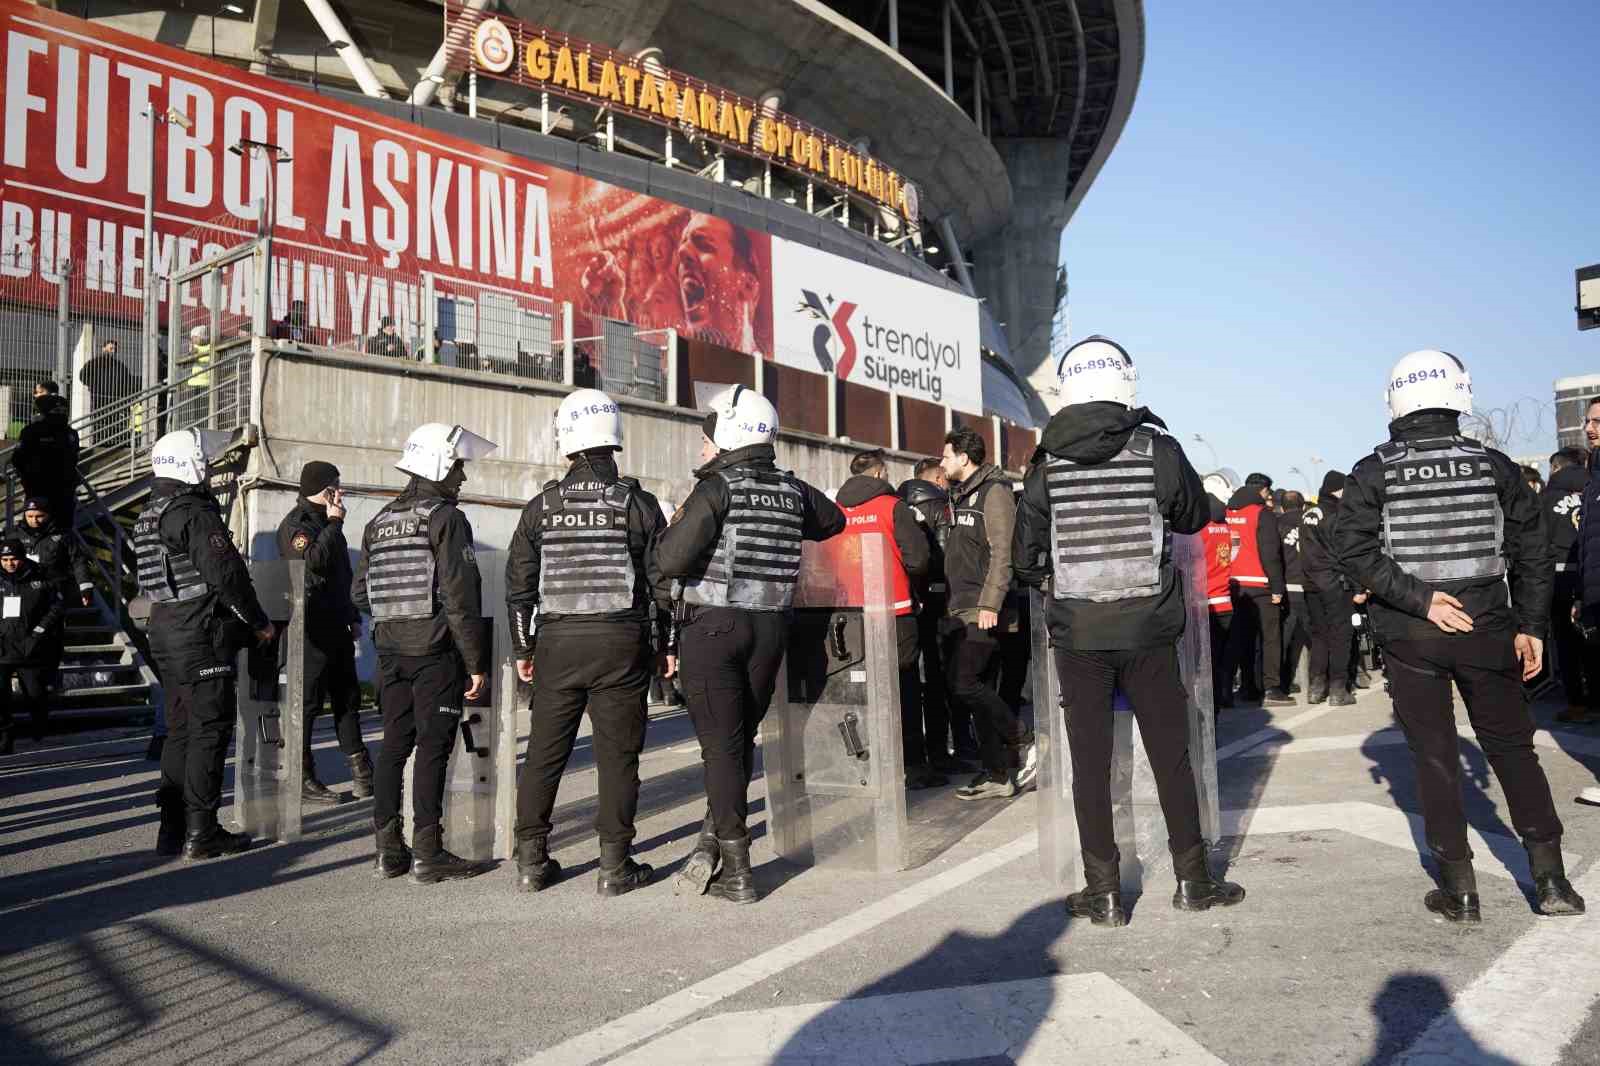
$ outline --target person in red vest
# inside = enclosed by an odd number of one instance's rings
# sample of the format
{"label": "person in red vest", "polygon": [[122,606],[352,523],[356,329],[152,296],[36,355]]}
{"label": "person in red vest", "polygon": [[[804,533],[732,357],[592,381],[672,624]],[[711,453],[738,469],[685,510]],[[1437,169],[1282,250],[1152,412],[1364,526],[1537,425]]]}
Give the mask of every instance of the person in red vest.
{"label": "person in red vest", "polygon": [[926,536],[919,527],[912,509],[902,500],[888,480],[885,452],[879,449],[859,453],[851,459],[851,476],[840,489],[835,499],[847,518],[843,537],[882,533],[892,552],[893,604],[896,616],[896,633],[906,786],[915,790],[948,784],[948,778],[929,769],[923,725],[921,685],[918,670],[918,631],[911,581],[926,574],[931,556]]}
{"label": "person in red vest", "polygon": [[1238,548],[1231,565],[1234,617],[1231,627],[1226,669],[1231,680],[1235,668],[1242,668],[1241,699],[1268,705],[1292,705],[1297,702],[1282,684],[1282,612],[1287,593],[1284,571],[1283,548],[1277,516],[1266,504],[1270,499],[1271,481],[1265,474],[1252,474],[1229,501],[1225,519],[1238,537]]}
{"label": "person in red vest", "polygon": [[1231,676],[1227,671],[1226,654],[1233,610],[1230,586],[1233,557],[1238,548],[1237,537],[1226,520],[1226,506],[1216,490],[1227,492],[1226,482],[1217,475],[1210,475],[1205,480],[1211,517],[1200,533],[1206,568],[1206,591],[1210,622],[1210,641],[1214,704],[1217,711],[1233,708]]}

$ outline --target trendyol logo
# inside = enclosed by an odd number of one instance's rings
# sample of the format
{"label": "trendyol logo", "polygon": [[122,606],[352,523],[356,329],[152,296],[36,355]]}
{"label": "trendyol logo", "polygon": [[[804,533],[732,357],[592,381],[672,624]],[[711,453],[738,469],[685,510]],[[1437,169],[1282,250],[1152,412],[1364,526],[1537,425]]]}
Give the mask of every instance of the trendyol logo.
{"label": "trendyol logo", "polygon": [[937,403],[943,400],[945,371],[957,370],[963,363],[962,342],[943,340],[925,327],[919,332],[884,324],[881,313],[875,323],[871,313],[862,315],[858,323],[851,321],[860,304],[849,300],[836,300],[832,294],[820,297],[816,291],[801,289],[803,298],[796,310],[817,323],[812,333],[812,352],[824,373],[833,372],[839,380],[850,380],[859,365],[861,372],[856,379],[886,391],[919,394]]}
{"label": "trendyol logo", "polygon": [[[840,301],[837,309],[830,314],[817,294],[810,290],[802,290],[803,300],[800,310],[820,321],[813,332],[813,352],[824,372],[834,372],[842,380],[847,380],[854,367],[857,351],[855,338],[849,327],[849,321],[858,305],[849,301]],[[834,358],[835,341],[838,348],[838,359]],[[834,301],[830,294],[828,302]]]}

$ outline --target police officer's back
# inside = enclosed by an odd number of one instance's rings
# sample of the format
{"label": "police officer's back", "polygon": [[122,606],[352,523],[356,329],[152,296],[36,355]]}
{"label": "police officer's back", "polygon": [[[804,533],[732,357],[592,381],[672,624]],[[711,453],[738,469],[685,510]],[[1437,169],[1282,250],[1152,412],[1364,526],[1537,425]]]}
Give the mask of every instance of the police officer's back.
{"label": "police officer's back", "polygon": [[37,417],[22,429],[11,461],[22,482],[25,494],[30,497],[47,497],[51,502],[51,512],[64,523],[71,519],[74,509],[80,451],[79,433],[69,425],[69,402],[59,394],[48,393],[34,398]]}

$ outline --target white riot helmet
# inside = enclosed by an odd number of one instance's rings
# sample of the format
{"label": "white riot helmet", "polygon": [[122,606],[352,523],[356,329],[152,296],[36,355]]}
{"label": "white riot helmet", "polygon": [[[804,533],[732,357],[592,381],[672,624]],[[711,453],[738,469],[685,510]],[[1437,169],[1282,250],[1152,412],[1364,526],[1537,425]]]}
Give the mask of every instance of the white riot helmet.
{"label": "white riot helmet", "polygon": [[152,469],[155,476],[173,479],[188,485],[201,485],[207,480],[209,465],[225,454],[232,439],[231,432],[194,429],[190,428],[166,433],[156,443],[152,452]]}
{"label": "white riot helmet", "polygon": [[772,403],[758,393],[742,385],[733,385],[711,398],[710,407],[715,420],[708,435],[719,450],[726,451],[774,441],[778,430],[778,413]]}
{"label": "white riot helmet", "polygon": [[408,438],[400,460],[395,464],[397,469],[434,482],[443,481],[457,461],[471,461],[484,458],[496,450],[497,445],[457,425],[427,423],[416,428]]}
{"label": "white riot helmet", "polygon": [[1232,497],[1235,487],[1221,471],[1207,474],[1202,480],[1203,487],[1208,494],[1217,498],[1225,503]]}
{"label": "white riot helmet", "polygon": [[1472,390],[1470,376],[1461,360],[1449,353],[1437,350],[1420,350],[1406,355],[1397,362],[1390,374],[1386,389],[1386,400],[1392,419],[1426,409],[1445,409],[1468,415],[1472,410]]}
{"label": "white riot helmet", "polygon": [[558,454],[569,456],[595,448],[610,447],[619,450],[623,447],[623,426],[620,412],[615,402],[605,392],[595,389],[580,389],[564,397],[555,415],[554,430]]}
{"label": "white riot helmet", "polygon": [[1062,356],[1056,367],[1061,399],[1065,406],[1108,400],[1131,408],[1136,398],[1138,375],[1130,355],[1117,343],[1102,336],[1094,335],[1070,347]]}

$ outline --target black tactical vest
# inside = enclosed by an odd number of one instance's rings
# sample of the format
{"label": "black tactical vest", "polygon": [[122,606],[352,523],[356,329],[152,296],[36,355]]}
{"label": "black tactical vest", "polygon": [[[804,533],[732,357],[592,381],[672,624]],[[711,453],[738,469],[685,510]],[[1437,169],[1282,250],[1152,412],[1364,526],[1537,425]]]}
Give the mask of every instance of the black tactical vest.
{"label": "black tactical vest", "polygon": [[684,579],[681,598],[688,603],[706,606],[731,606],[760,611],[782,611],[791,606],[800,566],[804,508],[804,495],[790,474],[737,468],[717,474],[729,485],[730,503],[715,549],[702,574]]}
{"label": "black tactical vest", "polygon": [[625,480],[609,483],[590,478],[549,486],[543,494],[539,528],[540,557],[539,608],[542,615],[589,615],[625,611],[634,606],[636,573],[628,536],[628,511],[634,483]]}
{"label": "black tactical vest", "polygon": [[1065,458],[1053,458],[1046,464],[1046,484],[1052,513],[1053,598],[1107,602],[1154,595],[1160,590],[1162,568],[1170,562],[1170,543],[1156,497],[1152,431],[1142,427],[1134,429],[1122,451],[1108,462],[1083,466]]}
{"label": "black tactical vest", "polygon": [[1383,533],[1385,550],[1406,573],[1428,582],[1499,577],[1505,573],[1503,547],[1503,515],[1491,461],[1481,443],[1458,436],[1380,445],[1375,451],[1384,468]]}
{"label": "black tactical vest", "polygon": [[161,518],[179,497],[167,496],[144,510],[137,519],[133,529],[139,585],[142,593],[154,604],[197,599],[205,595],[210,589],[187,554],[169,552],[160,535]]}
{"label": "black tactical vest", "polygon": [[447,501],[433,497],[413,504],[394,503],[380,511],[369,526],[367,584],[368,598],[374,622],[429,619],[435,612],[435,557],[429,534],[431,515]]}

